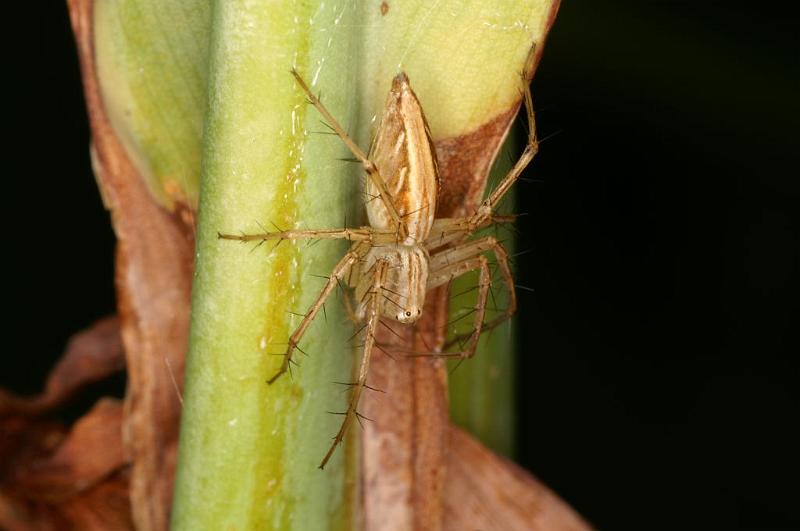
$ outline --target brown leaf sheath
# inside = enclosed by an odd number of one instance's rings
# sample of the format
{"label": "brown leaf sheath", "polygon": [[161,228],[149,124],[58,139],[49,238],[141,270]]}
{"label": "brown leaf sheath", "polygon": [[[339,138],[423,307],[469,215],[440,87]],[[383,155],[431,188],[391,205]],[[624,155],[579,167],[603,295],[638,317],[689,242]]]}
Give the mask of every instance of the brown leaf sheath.
{"label": "brown leaf sheath", "polygon": [[128,387],[124,405],[123,436],[127,460],[130,464],[130,497],[134,521],[138,530],[167,530],[171,500],[180,408],[172,377],[181,385],[188,332],[189,301],[194,241],[192,228],[182,221],[180,215],[168,212],[156,204],[114,133],[105,112],[96,73],[92,22],[93,2],[89,0],[69,0],[68,5],[77,44],[93,142],[93,162],[97,179],[105,205],[111,212],[112,222],[117,238],[116,282],[120,317],[128,371]]}
{"label": "brown leaf sheath", "polygon": [[446,485],[444,530],[455,531],[470,529],[516,531],[587,531],[591,528],[581,517],[559,499],[553,492],[515,464],[495,455],[459,428],[451,427],[449,432],[448,479]]}

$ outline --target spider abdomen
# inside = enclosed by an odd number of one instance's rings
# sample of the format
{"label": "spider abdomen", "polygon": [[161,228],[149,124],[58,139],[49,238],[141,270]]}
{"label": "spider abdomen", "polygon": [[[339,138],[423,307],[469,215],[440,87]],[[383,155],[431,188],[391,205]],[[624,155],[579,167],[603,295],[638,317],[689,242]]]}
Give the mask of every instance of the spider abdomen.
{"label": "spider abdomen", "polygon": [[[421,106],[404,73],[395,76],[385,107],[383,116],[368,156],[373,161],[385,184],[387,191],[405,229],[406,239],[400,243],[408,245],[424,241],[428,235],[435,216],[438,187],[438,178],[434,148]],[[379,200],[372,200],[381,194],[373,180],[367,180],[365,188],[367,213],[372,228],[393,229],[393,220],[385,204]]]}

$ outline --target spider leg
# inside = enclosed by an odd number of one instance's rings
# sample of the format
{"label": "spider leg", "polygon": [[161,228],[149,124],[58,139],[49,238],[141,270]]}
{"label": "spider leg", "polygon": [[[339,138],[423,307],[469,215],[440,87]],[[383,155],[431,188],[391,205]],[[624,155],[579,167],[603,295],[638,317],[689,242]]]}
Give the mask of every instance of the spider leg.
{"label": "spider leg", "polygon": [[465,239],[470,236],[472,232],[489,227],[493,225],[508,224],[513,223],[517,217],[513,215],[492,215],[483,220],[477,225],[471,225],[472,221],[472,217],[454,218],[439,218],[435,219],[430,232],[424,243],[425,247],[430,251],[447,247],[451,247],[460,243]]}
{"label": "spider leg", "polygon": [[535,45],[530,53],[521,77],[523,92],[523,99],[528,121],[528,135],[527,144],[520,158],[509,172],[491,193],[479,206],[471,221],[471,225],[476,226],[480,225],[490,216],[501,200],[536,155],[538,151],[538,143],[534,111],[529,79],[532,72],[535,49]]}
{"label": "spider leg", "polygon": [[282,375],[288,371],[291,363],[294,352],[297,348],[300,340],[322,307],[324,303],[334,290],[337,285],[339,280],[345,275],[350,267],[360,259],[359,253],[356,250],[352,249],[338,262],[316,300],[304,317],[300,324],[290,336],[281,367],[278,370],[268,381],[269,385],[273,383]]}
{"label": "spider leg", "polygon": [[[503,246],[493,237],[486,237],[434,254],[431,258],[431,273],[428,283],[430,289],[447,283],[454,278],[474,269],[471,261],[483,252],[492,251],[496,258],[503,281],[509,296],[508,306],[503,314],[489,322],[482,325],[481,331],[490,330],[507,320],[516,312],[517,303],[512,272],[508,262],[508,255]],[[445,345],[445,349],[465,339],[472,339],[472,334],[463,334],[455,337]]]}
{"label": "spider leg", "polygon": [[353,386],[349,404],[339,430],[335,436],[332,444],[318,467],[322,470],[330,459],[338,445],[342,442],[347,429],[354,419],[364,418],[358,413],[357,408],[360,398],[365,387],[372,351],[375,345],[375,333],[380,320],[382,298],[380,296],[384,281],[385,273],[389,264],[384,261],[377,261],[372,272],[373,276],[372,288],[369,293],[369,298],[367,302],[365,336],[357,383]]}
{"label": "spider leg", "polygon": [[[320,113],[362,166],[379,191],[380,198],[397,228],[401,231],[405,230],[405,225],[402,221],[384,181],[376,166],[350,137],[322,103],[317,96],[313,94],[308,86],[296,70],[292,69],[291,73],[305,93],[311,104],[315,106]],[[400,236],[405,237],[406,233]]]}
{"label": "spider leg", "polygon": [[255,241],[278,240],[317,239],[345,239],[349,241],[359,241],[375,243],[392,243],[396,240],[394,231],[377,229],[370,227],[361,227],[359,228],[325,229],[313,230],[295,230],[268,232],[253,234],[228,234],[218,233],[218,239],[235,240],[245,242]]}
{"label": "spider leg", "polygon": [[353,304],[352,295],[346,283],[341,279],[337,279],[338,285],[342,292],[342,299],[345,311],[348,318],[353,324],[358,325],[359,323],[358,318],[357,320],[355,309]]}
{"label": "spider leg", "polygon": [[[468,340],[466,346],[461,351],[430,354],[424,354],[438,357],[468,359],[474,356],[481,333],[485,327],[484,320],[491,279],[491,275],[486,257],[479,255],[456,264],[446,267],[434,274],[440,279],[446,278],[450,280],[475,269],[480,269],[478,289],[479,289],[477,303],[474,309],[473,329],[471,333],[466,334],[462,337]],[[444,346],[447,348],[453,343],[451,342]]]}

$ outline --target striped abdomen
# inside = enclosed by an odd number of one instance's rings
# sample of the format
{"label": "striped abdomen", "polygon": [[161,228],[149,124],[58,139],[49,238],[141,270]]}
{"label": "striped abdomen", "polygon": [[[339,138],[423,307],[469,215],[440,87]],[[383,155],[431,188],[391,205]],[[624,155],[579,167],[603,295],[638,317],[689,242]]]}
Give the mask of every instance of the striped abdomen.
{"label": "striped abdomen", "polygon": [[[434,149],[422,110],[405,74],[401,73],[395,77],[385,107],[381,122],[370,150],[369,158],[374,162],[386,186],[400,217],[402,223],[406,225],[408,237],[404,243],[411,244],[424,241],[428,235],[435,215],[438,189],[438,176]],[[370,225],[375,228],[388,229],[392,228],[391,216],[379,197],[378,189],[371,180],[366,180],[366,207]]]}

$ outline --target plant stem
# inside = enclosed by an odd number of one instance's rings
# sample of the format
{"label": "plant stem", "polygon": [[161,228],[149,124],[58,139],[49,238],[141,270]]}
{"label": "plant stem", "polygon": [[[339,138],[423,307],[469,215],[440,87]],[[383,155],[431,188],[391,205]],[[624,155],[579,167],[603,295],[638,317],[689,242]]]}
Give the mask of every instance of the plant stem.
{"label": "plant stem", "polygon": [[[288,336],[303,314],[325,281],[312,275],[327,275],[344,250],[339,242],[323,242],[312,247],[291,243],[244,246],[217,239],[217,232],[259,232],[261,227],[337,227],[345,219],[357,181],[354,166],[340,161],[344,149],[335,137],[309,134],[324,129],[288,73],[294,67],[315,86],[335,75],[336,83],[326,83],[325,104],[347,124],[352,104],[342,95],[351,93],[354,79],[342,74],[351,68],[348,34],[339,34],[336,47],[327,48],[324,30],[343,22],[332,9],[314,9],[306,4],[278,6],[240,1],[217,2],[213,15],[209,91],[198,228],[191,331],[173,522],[174,529],[317,529],[349,527],[350,507],[347,497],[344,447],[323,472],[315,470],[341,420],[325,411],[343,409],[347,397],[333,381],[349,381],[351,351],[347,338],[353,333],[337,303],[327,305],[325,319],[314,323],[300,344],[309,357],[298,357],[301,367],[268,386],[265,381],[279,367]],[[324,52],[326,67],[318,76],[308,66]]]}

